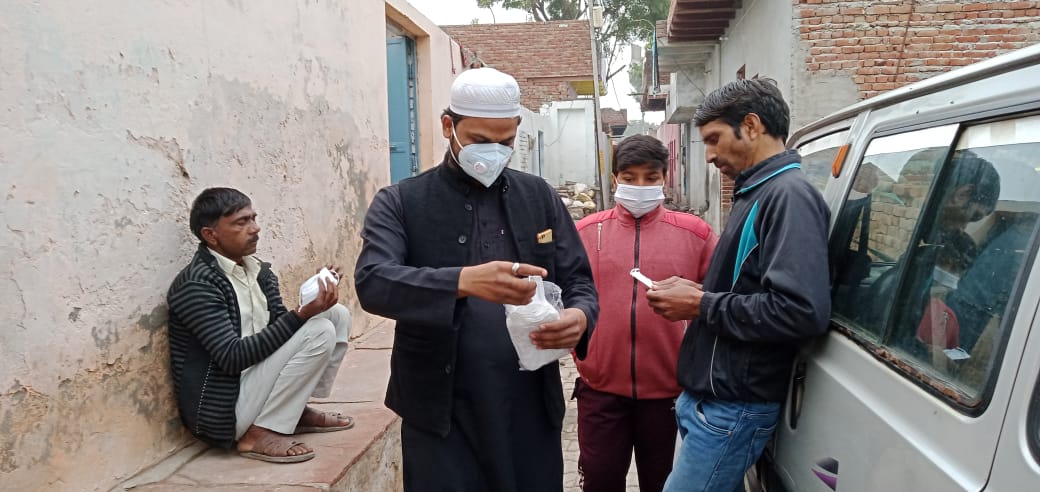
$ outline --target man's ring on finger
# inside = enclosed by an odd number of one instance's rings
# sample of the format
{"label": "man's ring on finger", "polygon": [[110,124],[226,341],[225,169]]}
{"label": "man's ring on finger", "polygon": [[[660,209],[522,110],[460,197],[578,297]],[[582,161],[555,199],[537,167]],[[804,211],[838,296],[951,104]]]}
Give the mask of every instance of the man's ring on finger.
{"label": "man's ring on finger", "polygon": [[514,262],[511,268],[511,271],[514,276],[518,275],[518,272],[520,265],[518,262]]}

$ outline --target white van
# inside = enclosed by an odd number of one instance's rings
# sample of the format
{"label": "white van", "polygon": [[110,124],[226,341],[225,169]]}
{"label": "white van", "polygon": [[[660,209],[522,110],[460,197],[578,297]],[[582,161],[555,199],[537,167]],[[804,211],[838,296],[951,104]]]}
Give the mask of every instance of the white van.
{"label": "white van", "polygon": [[774,438],[756,472],[767,491],[1040,491],[1040,262],[1036,261],[1040,220],[1040,44],[899,89],[855,105],[797,131],[788,144],[803,154],[803,167],[832,209],[830,252],[833,277],[832,331],[797,361],[791,391]]}

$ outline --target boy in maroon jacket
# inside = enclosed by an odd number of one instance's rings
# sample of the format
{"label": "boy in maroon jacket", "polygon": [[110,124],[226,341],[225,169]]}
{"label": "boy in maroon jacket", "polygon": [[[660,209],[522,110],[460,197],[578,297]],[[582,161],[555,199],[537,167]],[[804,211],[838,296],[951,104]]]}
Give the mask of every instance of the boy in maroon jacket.
{"label": "boy in maroon jacket", "polygon": [[641,491],[661,491],[670,471],[677,428],[673,402],[681,392],[676,376],[678,353],[686,323],[672,322],[653,313],[645,297],[647,288],[629,274],[634,267],[654,281],[676,276],[701,283],[717,240],[710,227],[698,217],[665,209],[663,190],[667,169],[668,150],[654,137],[639,135],[624,139],[614,151],[615,208],[585,217],[577,226],[591,264],[601,306],[600,321],[592,337],[586,359],[576,361],[580,376],[574,388],[578,404],[579,469],[585,492],[625,491],[627,473],[634,450]]}

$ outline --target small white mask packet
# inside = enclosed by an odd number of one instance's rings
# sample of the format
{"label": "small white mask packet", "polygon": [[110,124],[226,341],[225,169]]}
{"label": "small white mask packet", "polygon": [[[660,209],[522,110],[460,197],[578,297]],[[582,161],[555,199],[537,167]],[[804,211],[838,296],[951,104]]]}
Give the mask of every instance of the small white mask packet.
{"label": "small white mask packet", "polygon": [[328,279],[334,285],[338,284],[338,277],[329,270],[323,267],[318,273],[311,277],[300,286],[300,306],[306,305],[317,298],[319,291],[319,279]]}

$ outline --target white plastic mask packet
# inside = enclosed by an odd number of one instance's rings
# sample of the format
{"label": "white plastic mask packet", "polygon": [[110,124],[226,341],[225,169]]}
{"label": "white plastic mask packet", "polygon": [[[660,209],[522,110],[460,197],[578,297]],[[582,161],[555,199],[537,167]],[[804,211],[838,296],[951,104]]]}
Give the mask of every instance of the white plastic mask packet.
{"label": "white plastic mask packet", "polygon": [[329,280],[334,285],[338,284],[338,279],[331,271],[323,267],[318,273],[311,277],[300,286],[300,306],[305,305],[316,299],[319,292],[319,279],[324,278]]}
{"label": "white plastic mask packet", "polygon": [[530,333],[538,329],[539,325],[560,319],[560,313],[563,308],[560,288],[551,282],[544,282],[540,276],[529,276],[528,280],[535,282],[537,286],[535,295],[531,302],[525,305],[505,305],[506,323],[508,332],[518,356],[520,369],[530,371],[536,370],[545,365],[564,357],[569,353],[569,349],[538,349],[529,338]]}

